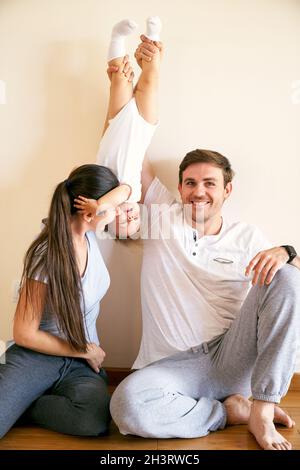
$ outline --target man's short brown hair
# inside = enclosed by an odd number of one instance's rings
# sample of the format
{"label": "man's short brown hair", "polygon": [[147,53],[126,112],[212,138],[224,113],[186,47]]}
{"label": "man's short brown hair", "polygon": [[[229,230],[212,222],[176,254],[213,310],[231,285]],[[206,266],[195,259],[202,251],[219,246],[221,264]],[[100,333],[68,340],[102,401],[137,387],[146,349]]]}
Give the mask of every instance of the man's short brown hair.
{"label": "man's short brown hair", "polygon": [[179,167],[179,180],[180,186],[182,183],[182,176],[185,169],[189,166],[196,163],[209,163],[221,169],[223,173],[224,179],[224,188],[230,182],[231,182],[234,176],[234,172],[228,159],[224,156],[217,152],[209,150],[197,149],[186,154]]}

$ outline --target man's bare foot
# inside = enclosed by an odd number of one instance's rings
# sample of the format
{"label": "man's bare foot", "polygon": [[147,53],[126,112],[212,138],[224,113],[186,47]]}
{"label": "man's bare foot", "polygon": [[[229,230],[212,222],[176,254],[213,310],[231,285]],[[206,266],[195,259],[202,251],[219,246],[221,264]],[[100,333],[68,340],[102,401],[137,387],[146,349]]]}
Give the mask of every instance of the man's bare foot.
{"label": "man's bare foot", "polygon": [[[247,399],[241,395],[236,394],[228,397],[223,403],[225,406],[227,414],[227,425],[242,424],[248,424],[251,412],[252,402]],[[295,426],[295,423],[289,415],[277,405],[275,405],[274,412],[274,423],[283,425],[287,427],[287,428],[291,428]]]}
{"label": "man's bare foot", "polygon": [[[273,422],[275,418],[275,404],[258,400],[254,400],[251,409],[248,427],[249,431],[253,434],[259,445],[266,450],[291,450],[292,446],[276,429]],[[277,410],[278,418],[282,420],[282,415]]]}
{"label": "man's bare foot", "polygon": [[295,426],[295,421],[293,421],[291,417],[283,410],[279,407],[280,406],[275,405],[274,414],[274,423],[279,424],[281,424],[287,427],[287,428],[291,428]]}
{"label": "man's bare foot", "polygon": [[251,408],[251,402],[247,399],[241,395],[236,394],[228,397],[223,403],[226,409],[227,416],[227,420],[226,424],[229,425],[247,424],[249,420]]}

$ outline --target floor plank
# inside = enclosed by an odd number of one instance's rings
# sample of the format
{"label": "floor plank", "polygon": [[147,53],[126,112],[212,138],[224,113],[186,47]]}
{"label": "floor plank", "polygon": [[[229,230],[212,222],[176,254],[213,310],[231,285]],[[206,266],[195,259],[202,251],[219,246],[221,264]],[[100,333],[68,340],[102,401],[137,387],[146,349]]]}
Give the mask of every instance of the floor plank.
{"label": "floor plank", "polygon": [[[254,438],[248,431],[246,426],[233,426],[229,427],[224,430],[215,432],[205,437],[194,439],[147,439],[131,436],[124,436],[119,433],[114,423],[112,423],[109,435],[101,438],[87,438],[70,436],[31,426],[17,426],[11,429],[7,435],[0,442],[0,450],[45,450],[49,449],[62,450],[205,450],[240,450],[252,450],[259,449]],[[300,450],[300,391],[290,391],[287,396],[282,401],[282,406],[291,416],[296,422],[296,426],[292,429],[287,429],[283,427],[278,427],[279,431],[291,442],[294,450]]]}
{"label": "floor plank", "polygon": [[[174,439],[158,440],[158,450],[172,450],[176,449],[181,450],[259,450],[260,448],[253,437],[249,432],[246,425],[242,425],[238,426],[233,426],[229,427],[224,430],[212,433],[207,436],[196,439]],[[294,450],[300,450],[300,407],[289,407],[285,406],[284,408],[292,417],[296,422],[296,426],[292,429],[287,429],[282,426],[277,426],[278,431],[289,441],[291,442]]]}
{"label": "floor plank", "polygon": [[133,436],[123,436],[119,433],[115,424],[113,423],[110,428],[109,436],[89,438],[91,437],[81,437],[71,436],[32,426],[20,426],[12,428],[6,436],[0,440],[0,450],[46,450],[50,449],[61,450],[122,450],[157,450],[157,439],[144,439]]}

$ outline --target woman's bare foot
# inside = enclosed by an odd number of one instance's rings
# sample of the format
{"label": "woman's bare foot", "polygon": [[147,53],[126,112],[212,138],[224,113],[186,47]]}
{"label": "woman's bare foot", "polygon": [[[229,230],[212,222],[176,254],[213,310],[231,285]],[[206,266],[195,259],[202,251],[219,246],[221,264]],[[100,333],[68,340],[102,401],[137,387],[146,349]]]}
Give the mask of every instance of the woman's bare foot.
{"label": "woman's bare foot", "polygon": [[[258,400],[254,400],[251,409],[248,427],[249,431],[253,434],[259,445],[266,450],[291,450],[292,446],[276,429],[273,422],[275,418],[275,404]],[[277,409],[276,411],[279,419],[286,419]]]}
{"label": "woman's bare foot", "polygon": [[227,416],[227,420],[226,424],[228,425],[247,424],[249,420],[251,409],[251,402],[247,399],[241,395],[236,394],[228,397],[223,403],[226,409]]}

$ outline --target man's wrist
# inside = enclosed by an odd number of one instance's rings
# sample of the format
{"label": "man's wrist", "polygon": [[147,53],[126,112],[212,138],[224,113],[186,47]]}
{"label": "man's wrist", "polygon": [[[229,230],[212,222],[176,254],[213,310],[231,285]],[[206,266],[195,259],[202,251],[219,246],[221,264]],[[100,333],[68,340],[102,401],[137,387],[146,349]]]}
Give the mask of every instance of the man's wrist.
{"label": "man's wrist", "polygon": [[285,249],[289,258],[288,257],[287,263],[291,263],[297,255],[297,253],[294,247],[289,245],[282,245],[281,247]]}

